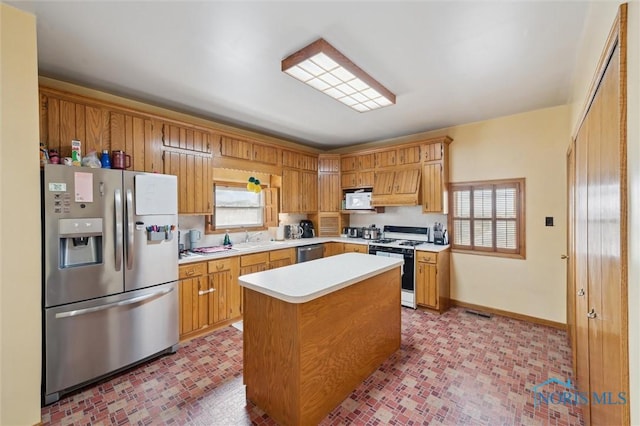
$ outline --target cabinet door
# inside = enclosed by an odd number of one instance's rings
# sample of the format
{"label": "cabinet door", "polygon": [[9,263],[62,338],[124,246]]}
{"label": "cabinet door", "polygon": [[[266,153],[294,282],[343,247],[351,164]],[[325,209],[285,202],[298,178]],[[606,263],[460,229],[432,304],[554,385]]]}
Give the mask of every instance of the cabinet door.
{"label": "cabinet door", "polygon": [[164,173],[174,175],[178,177],[178,209],[180,214],[203,214],[207,215],[212,213],[213,182],[212,178],[211,159],[205,156],[196,153],[190,154],[166,151],[164,154]]}
{"label": "cabinet door", "polygon": [[322,212],[336,212],[340,210],[341,199],[340,182],[340,175],[336,173],[320,173],[318,177],[318,210]]}
{"label": "cabinet door", "polygon": [[301,210],[300,170],[290,169],[282,169],[282,192],[281,196],[282,212],[287,213],[299,213]]}
{"label": "cabinet door", "polygon": [[358,172],[358,187],[363,188],[367,187],[370,188],[374,186],[374,180],[375,172],[372,170],[368,171],[364,171]]}
{"label": "cabinet door", "polygon": [[394,178],[393,189],[394,193],[399,194],[412,194],[417,193],[420,181],[421,170],[417,168],[416,169],[404,170],[396,172]]}
{"label": "cabinet door", "polygon": [[179,322],[180,338],[187,334],[200,328],[199,323],[199,297],[198,293],[201,285],[200,281],[202,277],[193,277],[195,278],[182,279],[179,283],[179,309],[180,307]]}
{"label": "cabinet door", "polygon": [[395,172],[391,171],[379,171],[375,173],[374,178],[374,182],[373,191],[374,195],[383,195],[392,194],[394,181]]}
{"label": "cabinet door", "polygon": [[423,164],[422,192],[423,202],[423,212],[443,212],[443,191],[442,178],[442,164],[438,162],[436,163]]}
{"label": "cabinet door", "polygon": [[278,225],[278,188],[265,188],[263,191],[265,212],[264,223],[266,227],[273,227]]}
{"label": "cabinet door", "polygon": [[399,147],[398,152],[397,164],[401,165],[406,164],[415,164],[421,162],[420,155],[420,146],[414,146],[410,147],[400,148]]}
{"label": "cabinet door", "polygon": [[437,277],[437,269],[436,264],[434,264],[423,262],[417,262],[416,285],[416,303],[419,305],[429,307],[435,309],[439,308]]}
{"label": "cabinet door", "polygon": [[301,203],[300,208],[300,212],[315,213],[318,209],[318,176],[316,172],[301,171],[300,174],[300,197]]}
{"label": "cabinet door", "polygon": [[234,257],[215,261],[210,261],[208,265],[209,271],[209,291],[207,300],[211,324],[238,317],[241,311],[241,290],[237,280],[239,267],[239,262],[238,257]]}
{"label": "cabinet door", "polygon": [[392,150],[389,150],[375,153],[375,167],[387,167],[396,165],[396,149]]}
{"label": "cabinet door", "polygon": [[344,243],[344,253],[348,253],[353,252],[367,254],[368,252],[368,246],[364,244],[360,244]]}
{"label": "cabinet door", "polygon": [[346,156],[341,158],[341,171],[344,172],[355,171],[357,168],[357,157],[355,156]]}
{"label": "cabinet door", "polygon": [[340,159],[338,155],[326,156],[321,154],[318,159],[318,171],[326,173],[339,173],[340,169]]}
{"label": "cabinet door", "polygon": [[283,266],[294,264],[296,261],[296,249],[292,248],[276,250],[269,252],[269,269],[274,269]]}
{"label": "cabinet door", "polygon": [[252,158],[252,143],[242,140],[235,139],[228,137],[222,137],[220,147],[222,156],[251,160]]}
{"label": "cabinet door", "polygon": [[375,161],[374,154],[370,153],[372,154],[363,154],[358,156],[357,159],[357,164],[358,170],[362,171],[363,170],[369,170],[374,168],[374,163]]}
{"label": "cabinet door", "polygon": [[324,243],[323,248],[323,257],[327,257],[344,253],[344,248],[343,243],[333,242],[327,242],[329,243]]}
{"label": "cabinet door", "polygon": [[263,163],[276,165],[278,161],[277,149],[273,147],[264,145],[257,144],[253,144],[253,160],[259,162]]}
{"label": "cabinet door", "polygon": [[424,146],[424,150],[425,154],[424,157],[424,161],[440,161],[443,157],[443,143],[435,143],[429,144]]}
{"label": "cabinet door", "polygon": [[341,175],[341,187],[344,188],[356,188],[358,184],[358,173],[356,172],[348,172],[344,173],[344,171]]}
{"label": "cabinet door", "polygon": [[132,171],[145,171],[145,133],[147,128],[144,119],[133,115],[116,112],[110,112],[109,117],[109,134],[110,146],[104,148],[112,150],[122,150],[131,156]]}

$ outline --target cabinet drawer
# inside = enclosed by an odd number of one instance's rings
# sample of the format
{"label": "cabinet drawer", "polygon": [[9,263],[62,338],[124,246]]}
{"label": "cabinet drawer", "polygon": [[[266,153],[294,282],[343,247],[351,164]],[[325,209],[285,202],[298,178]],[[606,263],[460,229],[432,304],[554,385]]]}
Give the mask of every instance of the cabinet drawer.
{"label": "cabinet drawer", "polygon": [[232,269],[232,263],[234,258],[229,258],[225,259],[221,259],[208,262],[208,271],[209,273],[213,273]]}
{"label": "cabinet drawer", "polygon": [[295,261],[296,254],[295,253],[295,249],[291,248],[289,249],[285,249],[277,250],[269,252],[269,260],[272,261],[280,260],[285,259],[292,259]]}
{"label": "cabinet drawer", "polygon": [[419,262],[436,263],[437,263],[437,253],[418,251],[417,252],[417,259]]}
{"label": "cabinet drawer", "polygon": [[269,259],[269,252],[263,252],[247,255],[241,256],[240,262],[240,266],[243,267],[263,263],[268,263]]}
{"label": "cabinet drawer", "polygon": [[184,279],[199,276],[206,274],[206,263],[202,262],[203,263],[199,263],[184,265],[179,265],[179,279]]}

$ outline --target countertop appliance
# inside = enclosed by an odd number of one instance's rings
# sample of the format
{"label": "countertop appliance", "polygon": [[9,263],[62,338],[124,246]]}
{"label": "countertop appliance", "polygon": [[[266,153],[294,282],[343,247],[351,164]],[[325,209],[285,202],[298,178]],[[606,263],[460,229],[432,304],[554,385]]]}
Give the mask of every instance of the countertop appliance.
{"label": "countertop appliance", "polygon": [[376,228],[375,224],[373,224],[369,227],[363,227],[362,230],[362,238],[369,240],[376,240],[380,239],[381,235],[380,230],[379,228]]}
{"label": "countertop appliance", "polygon": [[373,193],[369,192],[355,192],[351,193],[345,193],[345,209],[350,210],[368,210],[372,209],[371,198]]}
{"label": "countertop appliance", "polygon": [[312,244],[314,245],[302,246],[297,248],[297,263],[300,263],[312,260],[319,259],[323,257],[324,249],[323,244]]}
{"label": "countertop appliance", "polygon": [[433,227],[433,243],[437,245],[444,245],[448,244],[447,230],[442,228],[444,226],[440,223],[436,222]]}
{"label": "countertop appliance", "polygon": [[416,309],[414,265],[415,263],[415,246],[423,244],[429,241],[429,227],[424,227],[393,226],[385,225],[383,229],[385,238],[369,242],[369,254],[383,256],[403,258],[405,262],[402,269],[402,280],[401,303],[404,306]]}
{"label": "countertop appliance", "polygon": [[311,238],[315,237],[315,232],[313,222],[309,220],[301,220],[300,223],[300,227],[302,231],[301,236],[301,238]]}
{"label": "countertop appliance", "polygon": [[178,250],[177,227],[177,178],[173,176],[106,169],[46,165],[42,174],[43,237],[43,400],[46,405],[57,401],[60,396],[95,380],[161,353],[176,352],[178,341],[178,295],[177,290],[178,268],[175,256]]}
{"label": "countertop appliance", "polygon": [[347,235],[347,237],[352,238],[361,238],[362,236],[362,228],[358,227],[345,227],[343,230],[343,234]]}

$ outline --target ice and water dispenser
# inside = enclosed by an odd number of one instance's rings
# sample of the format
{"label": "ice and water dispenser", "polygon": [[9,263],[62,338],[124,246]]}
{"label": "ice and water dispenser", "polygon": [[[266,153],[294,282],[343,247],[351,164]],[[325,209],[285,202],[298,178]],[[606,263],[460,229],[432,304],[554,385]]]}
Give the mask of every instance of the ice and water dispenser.
{"label": "ice and water dispenser", "polygon": [[75,219],[59,219],[59,228],[60,260],[59,266],[61,269],[102,263],[103,222],[103,218],[77,218]]}

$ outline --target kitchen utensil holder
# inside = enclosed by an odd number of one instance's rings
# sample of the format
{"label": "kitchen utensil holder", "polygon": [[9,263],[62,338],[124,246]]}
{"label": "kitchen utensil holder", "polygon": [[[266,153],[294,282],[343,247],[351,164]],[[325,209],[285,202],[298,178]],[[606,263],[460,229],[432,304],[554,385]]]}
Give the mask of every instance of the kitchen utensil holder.
{"label": "kitchen utensil holder", "polygon": [[173,236],[173,232],[169,230],[170,231],[166,231],[162,230],[163,231],[147,231],[147,237],[148,241],[161,241],[165,240],[168,241],[172,240]]}

